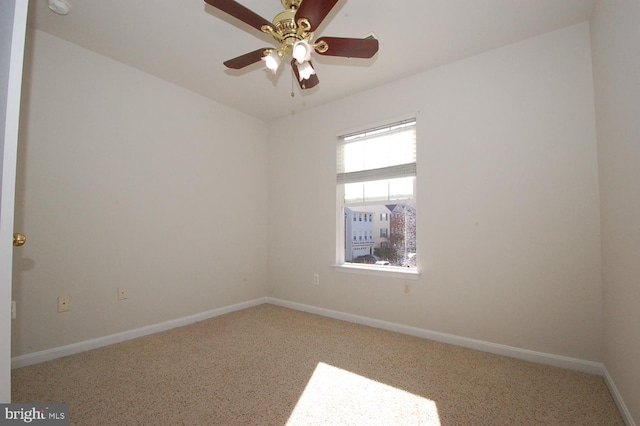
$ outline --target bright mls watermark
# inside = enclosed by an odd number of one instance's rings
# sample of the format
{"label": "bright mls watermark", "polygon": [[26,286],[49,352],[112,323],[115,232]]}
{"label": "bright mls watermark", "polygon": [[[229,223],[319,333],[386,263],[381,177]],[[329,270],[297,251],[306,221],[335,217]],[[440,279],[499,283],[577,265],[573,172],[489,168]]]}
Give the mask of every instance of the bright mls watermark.
{"label": "bright mls watermark", "polygon": [[66,404],[0,404],[0,426],[11,425],[23,425],[27,424],[45,426],[69,426],[69,406]]}

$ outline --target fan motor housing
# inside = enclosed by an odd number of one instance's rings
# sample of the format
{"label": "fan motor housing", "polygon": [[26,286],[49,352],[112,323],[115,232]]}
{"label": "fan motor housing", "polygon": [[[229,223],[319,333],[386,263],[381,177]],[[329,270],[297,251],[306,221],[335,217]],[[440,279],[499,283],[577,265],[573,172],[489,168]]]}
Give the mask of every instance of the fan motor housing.
{"label": "fan motor housing", "polygon": [[273,34],[274,38],[278,41],[286,45],[292,44],[299,40],[305,38],[306,34],[301,34],[295,21],[295,17],[296,11],[293,9],[289,9],[278,14],[273,20],[273,22],[277,36]]}
{"label": "fan motor housing", "polygon": [[312,27],[306,19],[301,22],[296,23],[296,9],[290,9],[280,12],[273,20],[273,30],[263,28],[263,31],[270,33],[277,42],[288,48],[293,45],[296,41],[303,40],[311,40],[313,37],[313,33],[308,30]]}

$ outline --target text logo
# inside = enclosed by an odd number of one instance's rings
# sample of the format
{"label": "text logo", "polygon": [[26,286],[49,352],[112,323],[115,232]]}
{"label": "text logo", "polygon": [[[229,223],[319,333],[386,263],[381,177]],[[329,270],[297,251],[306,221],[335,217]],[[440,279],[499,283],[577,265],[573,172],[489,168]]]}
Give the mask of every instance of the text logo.
{"label": "text logo", "polygon": [[67,404],[0,404],[0,426],[11,425],[63,426],[69,426],[69,408]]}

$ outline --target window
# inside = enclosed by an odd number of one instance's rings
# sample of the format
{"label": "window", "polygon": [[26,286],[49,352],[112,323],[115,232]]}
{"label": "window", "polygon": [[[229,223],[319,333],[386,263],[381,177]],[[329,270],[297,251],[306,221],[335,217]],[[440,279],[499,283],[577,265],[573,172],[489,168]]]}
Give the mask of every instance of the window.
{"label": "window", "polygon": [[[416,148],[416,120],[412,119],[339,137],[337,147],[337,188],[339,203],[340,224],[338,264],[372,264],[379,260],[389,261],[388,269],[400,268],[416,270],[416,213],[415,192],[417,171]],[[345,235],[354,235],[355,231],[366,237],[356,245]],[[358,223],[354,222],[357,215]]]}

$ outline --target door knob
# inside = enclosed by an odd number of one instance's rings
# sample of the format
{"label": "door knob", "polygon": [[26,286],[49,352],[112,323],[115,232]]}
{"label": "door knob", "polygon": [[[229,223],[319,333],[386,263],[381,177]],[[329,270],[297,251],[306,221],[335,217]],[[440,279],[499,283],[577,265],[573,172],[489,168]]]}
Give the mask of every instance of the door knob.
{"label": "door knob", "polygon": [[15,233],[13,236],[13,246],[21,246],[25,244],[26,240],[26,236],[23,234],[19,233]]}

